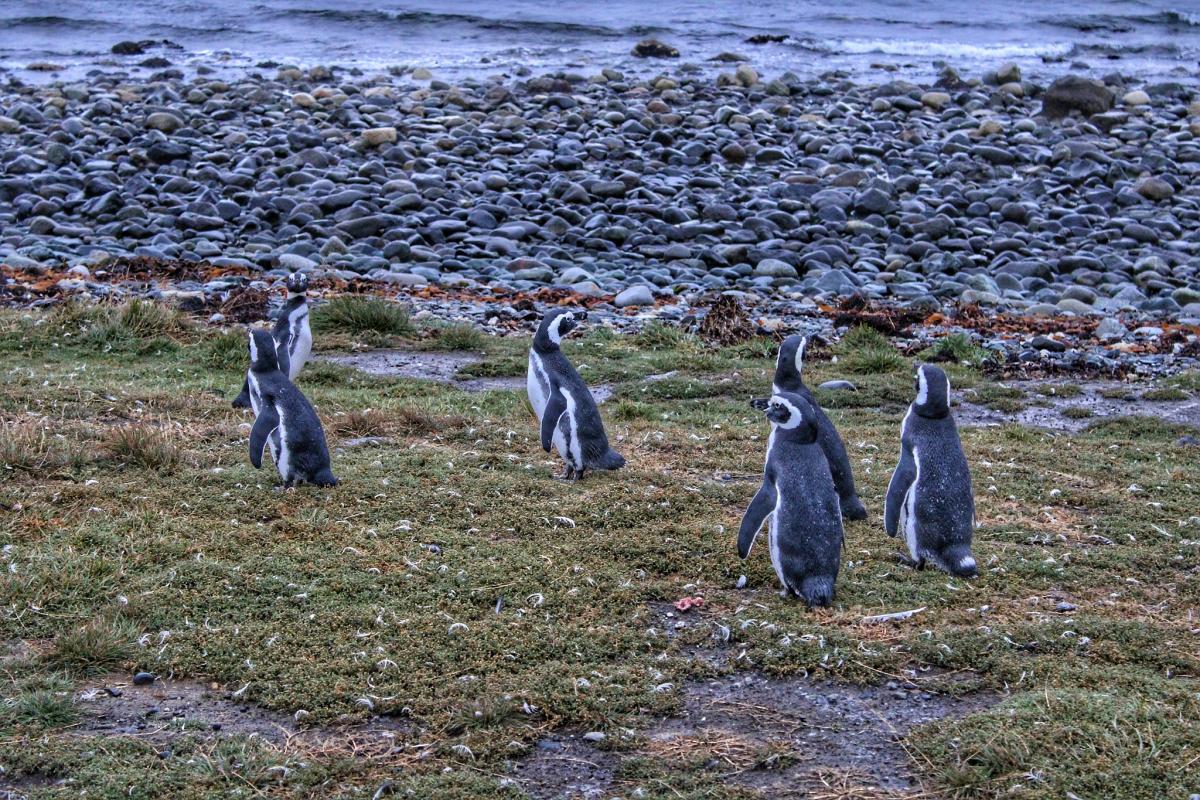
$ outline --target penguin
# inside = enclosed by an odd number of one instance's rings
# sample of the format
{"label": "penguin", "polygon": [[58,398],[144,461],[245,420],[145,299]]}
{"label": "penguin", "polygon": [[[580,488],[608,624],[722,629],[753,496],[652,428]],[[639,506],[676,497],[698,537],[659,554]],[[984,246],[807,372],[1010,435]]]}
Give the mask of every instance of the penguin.
{"label": "penguin", "polygon": [[916,397],[902,421],[900,458],[889,484],[885,504],[885,531],[891,537],[903,535],[914,566],[921,569],[927,562],[957,577],[975,577],[978,566],[971,553],[975,516],[971,475],[949,404],[950,384],[943,370],[933,365],[922,365],[917,368],[915,383]]}
{"label": "penguin", "polygon": [[[287,297],[272,330],[280,369],[294,382],[311,354],[312,337],[306,293],[308,288],[308,276],[300,271],[289,276],[286,281]],[[253,408],[248,381],[232,404],[234,408]]]}
{"label": "penguin", "polygon": [[786,338],[781,344],[772,388],[774,393],[788,392],[801,396],[812,406],[818,431],[818,440],[827,459],[840,500],[843,517],[852,520],[866,519],[867,511],[857,494],[850,461],[842,439],[833,423],[819,406],[811,392],[802,380],[803,357],[808,338],[798,334]]}
{"label": "penguin", "polygon": [[617,470],[625,465],[625,459],[610,447],[596,403],[584,381],[559,348],[563,338],[587,318],[587,312],[553,309],[545,315],[534,337],[528,360],[527,381],[528,397],[540,424],[541,447],[549,453],[552,444],[566,463],[565,480],[581,479],[587,469]]}
{"label": "penguin", "polygon": [[810,608],[827,606],[832,603],[844,537],[841,506],[828,461],[821,446],[817,412],[813,404],[799,394],[778,391],[769,399],[751,400],[751,406],[764,412],[771,425],[763,482],[742,519],[738,539],[738,554],[743,559],[747,558],[762,526],[770,517],[769,542],[771,562],[783,587],[782,594],[799,596]]}
{"label": "penguin", "polygon": [[284,486],[290,487],[304,483],[313,483],[319,486],[333,486],[338,483],[331,470],[329,454],[324,433],[317,414],[310,403],[281,370],[274,340],[266,331],[254,329],[249,332],[249,351],[251,364],[247,377],[249,393],[256,410],[256,419],[250,434],[249,453],[254,468],[261,468],[263,450],[270,441],[273,456]]}

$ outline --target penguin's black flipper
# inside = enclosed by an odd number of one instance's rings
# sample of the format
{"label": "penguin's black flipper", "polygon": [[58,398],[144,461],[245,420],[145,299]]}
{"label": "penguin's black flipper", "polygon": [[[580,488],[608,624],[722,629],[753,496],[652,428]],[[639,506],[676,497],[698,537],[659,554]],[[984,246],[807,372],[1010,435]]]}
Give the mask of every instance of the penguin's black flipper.
{"label": "penguin's black flipper", "polygon": [[251,408],[252,405],[250,397],[248,380],[244,380],[244,383],[241,392],[232,402],[232,408]]}
{"label": "penguin's black flipper", "polygon": [[279,426],[279,416],[273,404],[264,405],[256,419],[250,435],[249,452],[250,460],[255,468],[261,468],[262,455],[271,433]]}
{"label": "penguin's black flipper", "polygon": [[562,415],[567,410],[566,402],[560,391],[552,391],[542,416],[540,429],[541,445],[544,451],[550,452],[554,432]]}
{"label": "penguin's black flipper", "polygon": [[899,462],[889,484],[885,502],[885,531],[889,537],[896,537],[901,508],[905,500],[908,491],[916,476],[916,467],[911,448],[902,441],[901,454]]}
{"label": "penguin's black flipper", "polygon": [[738,551],[740,558],[744,559],[748,557],[755,540],[767,517],[775,508],[777,500],[777,493],[773,482],[767,477],[751,502],[743,518],[739,532],[738,541]]}

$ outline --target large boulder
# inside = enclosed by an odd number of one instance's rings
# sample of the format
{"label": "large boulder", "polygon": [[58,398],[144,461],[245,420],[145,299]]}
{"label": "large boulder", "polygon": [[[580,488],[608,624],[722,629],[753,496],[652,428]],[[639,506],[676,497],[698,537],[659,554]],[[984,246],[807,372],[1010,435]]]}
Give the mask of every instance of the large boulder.
{"label": "large boulder", "polygon": [[1078,111],[1086,116],[1107,112],[1113,108],[1116,96],[1100,82],[1074,75],[1068,75],[1054,81],[1044,94],[1041,114],[1051,119],[1059,119],[1068,115],[1073,111]]}

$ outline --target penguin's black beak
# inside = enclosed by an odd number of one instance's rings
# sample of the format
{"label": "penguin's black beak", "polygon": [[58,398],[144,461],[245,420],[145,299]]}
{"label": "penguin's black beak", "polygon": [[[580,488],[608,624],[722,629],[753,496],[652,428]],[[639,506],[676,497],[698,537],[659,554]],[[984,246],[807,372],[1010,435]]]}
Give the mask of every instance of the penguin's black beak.
{"label": "penguin's black beak", "polygon": [[587,321],[588,317],[588,311],[574,311],[573,314],[573,318],[577,321],[582,322]]}
{"label": "penguin's black beak", "polygon": [[768,409],[770,402],[769,398],[756,398],[749,401],[750,406],[754,409],[760,411],[765,411]]}

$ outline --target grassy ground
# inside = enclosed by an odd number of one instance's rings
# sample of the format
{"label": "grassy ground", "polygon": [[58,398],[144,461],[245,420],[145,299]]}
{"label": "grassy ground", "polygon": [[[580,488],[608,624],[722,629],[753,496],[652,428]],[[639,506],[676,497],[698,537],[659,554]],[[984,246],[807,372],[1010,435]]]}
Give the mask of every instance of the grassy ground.
{"label": "grassy ground", "polygon": [[[882,498],[896,455],[899,422],[911,394],[911,364],[878,337],[859,332],[814,359],[808,382],[849,377],[860,391],[820,395],[844,433],[871,519],[850,525],[835,608],[815,613],[777,596],[765,550],[740,563],[732,533],[759,479],[768,426],[744,401],[769,388],[770,343],[715,349],[661,325],[629,337],[595,329],[565,348],[589,382],[616,385],[603,413],[628,469],[570,484],[551,479],[562,466],[541,450],[525,400],[513,391],[467,394],[447,385],[367,377],[334,365],[310,363],[299,382],[323,417],[340,486],[277,492],[274,469],[253,470],[245,454],[250,419],[228,408],[244,370],[243,335],[206,332],[155,305],[0,315],[0,462],[1,626],[0,779],[32,797],[292,797],[521,797],[508,773],[544,732],[565,726],[608,732],[611,746],[636,748],[638,727],[677,709],[686,680],[720,668],[688,656],[698,648],[729,648],[731,667],[877,683],[912,665],[948,670],[958,687],[991,687],[1006,698],[991,710],[918,730],[906,742],[930,794],[968,798],[1177,797],[1200,790],[1200,465],[1174,427],[1149,419],[1110,420],[1072,437],[1013,427],[963,430],[977,495],[979,578],[971,583],[897,566],[881,526]],[[238,688],[240,700],[326,728],[384,714],[397,720],[396,747],[379,756],[235,737],[178,739],[166,753],[149,740],[82,736],[78,692],[97,676],[143,669]],[[526,341],[487,339],[461,327],[422,331],[382,310],[341,307],[319,322],[318,348],[407,344],[486,351],[473,375],[523,374]],[[747,795],[706,775],[703,762],[632,762],[621,791],[645,798],[721,798]],[[668,641],[657,632],[651,603],[698,593],[708,606],[686,635]],[[950,365],[954,385],[1001,404],[1019,400],[966,367]],[[894,626],[863,625],[862,616],[925,606],[928,610]],[[383,444],[338,449],[339,441],[384,436]],[[1197,392],[1193,377],[1173,382],[1177,391]],[[956,343],[944,355],[975,355]]]}

